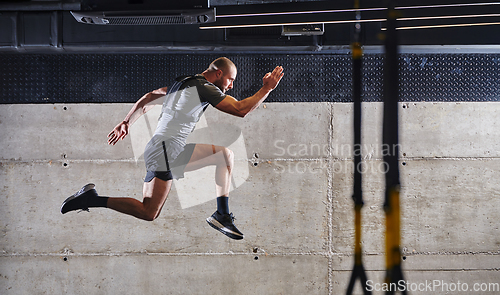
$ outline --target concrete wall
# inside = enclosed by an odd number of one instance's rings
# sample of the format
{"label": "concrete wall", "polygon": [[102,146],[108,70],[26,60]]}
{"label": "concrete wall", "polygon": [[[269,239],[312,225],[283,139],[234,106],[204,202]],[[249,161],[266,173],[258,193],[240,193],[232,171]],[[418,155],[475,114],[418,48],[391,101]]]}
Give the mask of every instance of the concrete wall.
{"label": "concrete wall", "polygon": [[[62,201],[88,182],[93,182],[101,195],[141,198],[144,164],[140,157],[141,134],[151,132],[155,119],[154,113],[137,124],[131,135],[114,147],[106,145],[106,135],[126,114],[131,105],[0,105],[0,294],[344,294],[353,264],[352,152],[352,105],[337,103],[266,103],[244,120],[209,109],[199,126],[216,132],[221,125],[237,132],[230,144],[236,151],[236,172],[229,206],[237,218],[236,223],[246,237],[241,241],[231,240],[210,228],[204,220],[216,209],[211,181],[206,175],[189,174],[174,187],[159,218],[153,222],[145,222],[104,209],[93,209],[89,212],[61,214],[59,210]],[[500,189],[500,125],[499,121],[500,103],[400,103],[402,207],[402,241],[404,273],[412,288],[422,289],[411,294],[462,294],[452,288],[470,289],[465,294],[498,294],[498,292],[472,292],[473,287],[498,288],[500,255]],[[365,202],[363,217],[364,262],[373,286],[384,281],[384,216],[382,208],[384,186],[381,139],[382,103],[364,103],[363,146],[366,171],[363,186]],[[190,179],[198,186],[193,191],[203,197],[192,200],[186,184]],[[200,130],[191,140],[209,141]]]}

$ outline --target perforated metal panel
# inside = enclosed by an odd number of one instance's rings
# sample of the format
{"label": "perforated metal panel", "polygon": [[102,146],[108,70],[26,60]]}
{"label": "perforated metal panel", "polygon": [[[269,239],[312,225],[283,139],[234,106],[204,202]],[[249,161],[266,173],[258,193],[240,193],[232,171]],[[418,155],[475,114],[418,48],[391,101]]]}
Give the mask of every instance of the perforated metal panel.
{"label": "perforated metal panel", "polygon": [[[169,85],[174,78],[181,75],[200,73],[207,67],[210,62],[222,54],[5,54],[0,56],[0,71],[1,102],[10,104],[27,103],[97,103],[134,102],[145,93],[153,89]],[[254,94],[261,87],[263,75],[278,65],[285,67],[285,78],[267,100],[277,102],[321,101],[342,102],[351,102],[351,59],[349,55],[321,54],[264,54],[232,53],[225,55],[235,62],[238,67],[238,75],[234,89],[228,93],[240,99]],[[500,101],[500,54],[403,54],[400,58],[400,101]],[[366,54],[364,58],[363,71],[364,82],[363,101],[381,101],[383,78],[383,54]]]}
{"label": "perforated metal panel", "polygon": [[478,54],[467,54],[457,55],[450,54],[442,55],[421,55],[414,54],[410,55],[403,55],[400,60],[401,72],[401,89],[402,99],[408,101],[496,101],[500,100],[500,55]]}

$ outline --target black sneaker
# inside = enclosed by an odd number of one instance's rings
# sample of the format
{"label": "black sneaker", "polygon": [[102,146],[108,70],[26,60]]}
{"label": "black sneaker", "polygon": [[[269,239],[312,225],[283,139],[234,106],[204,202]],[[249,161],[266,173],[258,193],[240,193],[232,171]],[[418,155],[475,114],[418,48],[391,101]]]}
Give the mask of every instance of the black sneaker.
{"label": "black sneaker", "polygon": [[220,214],[217,210],[212,216],[206,219],[206,220],[210,226],[224,234],[230,238],[239,240],[244,238],[244,235],[236,227],[233,223],[234,219],[235,219],[232,213],[230,214]]}
{"label": "black sneaker", "polygon": [[90,183],[81,188],[78,192],[71,196],[66,199],[63,203],[61,207],[61,213],[64,214],[68,212],[80,209],[80,210],[89,211],[87,203],[88,197],[91,195],[97,196],[96,190],[94,189],[95,185]]}

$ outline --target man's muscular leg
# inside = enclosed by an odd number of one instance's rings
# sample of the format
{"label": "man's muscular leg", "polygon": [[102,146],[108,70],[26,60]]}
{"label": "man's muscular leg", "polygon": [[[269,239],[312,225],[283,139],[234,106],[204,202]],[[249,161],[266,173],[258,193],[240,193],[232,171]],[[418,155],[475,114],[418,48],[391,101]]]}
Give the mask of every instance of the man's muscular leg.
{"label": "man's muscular leg", "polygon": [[133,198],[108,198],[107,207],[122,213],[128,214],[143,220],[152,221],[158,217],[167,198],[172,185],[172,180],[165,181],[155,177],[149,182],[145,182],[143,188],[143,203]]}
{"label": "man's muscular leg", "polygon": [[216,165],[215,181],[216,185],[216,192],[218,197],[223,196],[227,197],[229,194],[231,182],[231,177],[234,164],[234,155],[232,151],[225,147],[206,144],[196,144],[192,155],[189,162],[185,168],[185,172],[196,170],[208,166]]}
{"label": "man's muscular leg", "polygon": [[228,202],[228,198],[231,182],[232,171],[234,164],[234,155],[232,151],[225,147],[202,144],[196,144],[193,154],[185,170],[186,171],[196,170],[206,166],[215,165],[216,167],[216,173],[215,177],[217,197],[217,210],[211,217],[207,218],[207,221],[210,226],[228,236],[231,238],[239,240],[244,238],[244,235],[236,227],[233,223],[234,216],[229,213]]}

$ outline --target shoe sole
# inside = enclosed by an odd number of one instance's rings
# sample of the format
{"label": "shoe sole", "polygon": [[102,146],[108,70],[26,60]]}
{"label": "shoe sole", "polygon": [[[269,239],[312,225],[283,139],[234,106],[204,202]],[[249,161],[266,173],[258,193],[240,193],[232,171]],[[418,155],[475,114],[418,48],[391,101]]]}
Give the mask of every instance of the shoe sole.
{"label": "shoe sole", "polygon": [[66,204],[70,201],[82,195],[91,190],[95,190],[95,185],[91,183],[90,183],[81,188],[78,192],[71,196],[66,199],[63,203],[60,210],[61,210],[61,213],[64,214],[71,211],[69,211],[63,212],[63,209]]}
{"label": "shoe sole", "polygon": [[214,218],[212,217],[210,217],[206,219],[207,223],[213,228],[217,230],[227,236],[231,238],[236,240],[240,240],[244,238],[244,237],[242,234],[241,236],[234,233],[225,227]]}

